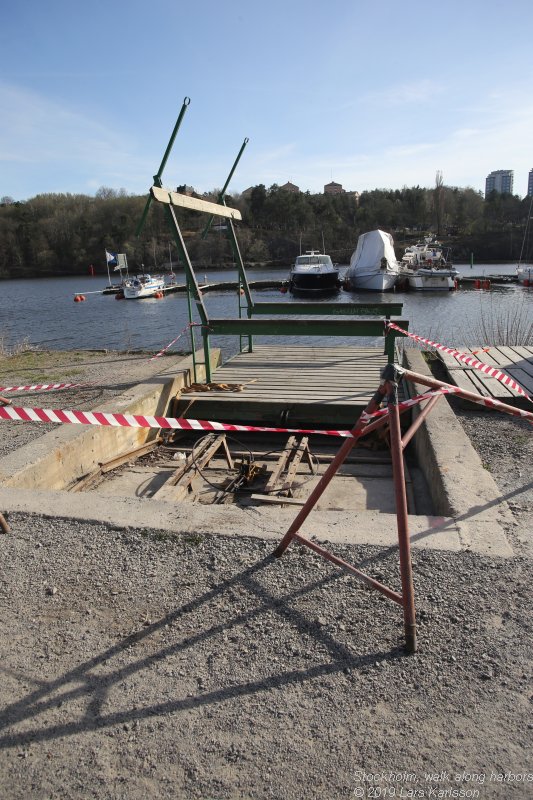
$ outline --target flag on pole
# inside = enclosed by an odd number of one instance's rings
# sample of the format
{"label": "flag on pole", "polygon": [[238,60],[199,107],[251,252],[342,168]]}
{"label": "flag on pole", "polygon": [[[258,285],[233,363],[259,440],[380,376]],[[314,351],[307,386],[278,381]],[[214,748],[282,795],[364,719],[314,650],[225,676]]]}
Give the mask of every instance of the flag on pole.
{"label": "flag on pole", "polygon": [[113,266],[117,264],[117,254],[113,253],[110,252],[106,250],[105,252],[106,256],[106,260],[108,265],[113,265]]}
{"label": "flag on pole", "polygon": [[128,269],[127,263],[126,254],[120,253],[115,255],[116,266],[114,267],[114,271],[124,269]]}

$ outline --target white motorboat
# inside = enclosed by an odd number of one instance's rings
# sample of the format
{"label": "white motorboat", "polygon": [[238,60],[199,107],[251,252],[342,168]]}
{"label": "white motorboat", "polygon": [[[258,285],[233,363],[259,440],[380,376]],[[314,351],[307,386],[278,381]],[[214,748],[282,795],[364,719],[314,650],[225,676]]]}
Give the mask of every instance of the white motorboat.
{"label": "white motorboat", "polygon": [[449,261],[449,252],[445,253],[442,244],[431,237],[426,237],[423,242],[419,242],[406,248],[401,264],[400,282],[408,285],[410,289],[421,290],[444,290],[448,291],[456,288],[456,279],[459,272]]}
{"label": "white motorboat", "polygon": [[519,283],[527,287],[533,287],[533,264],[522,264],[517,267],[517,278]]}
{"label": "white motorboat", "polygon": [[138,299],[154,297],[164,290],[165,284],[165,279],[161,276],[152,276],[149,274],[143,274],[129,279],[124,284],[123,290],[125,299]]}
{"label": "white motorboat", "polygon": [[293,293],[316,295],[330,293],[338,291],[340,287],[339,270],[332,262],[331,257],[318,251],[311,250],[297,257],[290,273],[289,280],[289,290]]}
{"label": "white motorboat", "polygon": [[517,267],[516,274],[519,283],[527,287],[533,287],[533,264],[531,258],[530,236],[531,230],[531,224],[533,208],[533,194],[530,201],[521,249]]}
{"label": "white motorboat", "polygon": [[393,289],[400,271],[400,267],[395,256],[393,239],[391,235],[378,229],[359,236],[356,248],[350,259],[350,264],[345,276],[345,285],[347,289],[352,289],[383,292]]}

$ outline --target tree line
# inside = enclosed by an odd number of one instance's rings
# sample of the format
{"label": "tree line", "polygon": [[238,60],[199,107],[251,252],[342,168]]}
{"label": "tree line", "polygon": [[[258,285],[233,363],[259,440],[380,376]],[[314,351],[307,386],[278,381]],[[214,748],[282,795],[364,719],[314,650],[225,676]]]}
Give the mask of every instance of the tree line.
{"label": "tree line", "polygon": [[[397,190],[374,189],[357,195],[349,192],[333,195],[290,192],[276,185],[266,188],[262,183],[241,194],[226,196],[226,204],[241,210],[243,221],[235,224],[239,246],[245,265],[281,266],[289,264],[301,251],[325,248],[336,263],[347,263],[361,233],[377,228],[390,232],[394,239],[398,259],[403,253],[403,248],[425,234],[432,233],[451,248],[453,261],[468,261],[472,252],[477,261],[513,261],[519,258],[532,199],[494,192],[486,198],[473,189],[444,186],[438,172],[434,189],[414,187]],[[163,207],[153,202],[140,237],[135,235],[147,198],[103,187],[94,196],[67,194],[42,194],[21,203],[6,197],[0,199],[0,278],[74,275],[86,273],[92,267],[96,274],[107,274],[105,251],[125,253],[131,271],[152,271],[178,265],[178,255]],[[187,210],[176,210],[189,255],[195,266],[209,268],[232,265],[233,256],[224,219],[218,217],[205,235],[206,216]],[[219,193],[215,191],[197,196],[216,202]]]}

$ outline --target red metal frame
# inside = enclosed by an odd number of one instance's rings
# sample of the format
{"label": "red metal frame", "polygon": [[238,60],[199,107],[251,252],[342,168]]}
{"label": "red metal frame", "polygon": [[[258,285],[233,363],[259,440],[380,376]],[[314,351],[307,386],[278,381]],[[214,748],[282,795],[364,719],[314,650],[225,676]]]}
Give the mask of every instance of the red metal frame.
{"label": "red metal frame", "polygon": [[[406,650],[411,653],[416,652],[416,618],[408,520],[407,500],[403,460],[403,450],[442,395],[438,395],[430,399],[402,437],[400,423],[400,410],[398,406],[398,382],[403,378],[413,383],[417,383],[436,389],[453,389],[453,394],[483,405],[489,405],[482,396],[402,368],[390,363],[382,372],[382,382],[365,410],[351,432],[352,437],[345,441],[290,526],[274,553],[277,557],[281,556],[293,540],[309,548],[325,559],[344,569],[372,588],[376,589],[403,608],[404,626]],[[300,528],[336,473],[360,438],[385,425],[390,426],[390,441],[395,495],[401,584],[401,594],[370,577],[354,566],[334,555],[300,533]],[[523,411],[498,401],[491,401],[489,406],[505,413],[524,418],[533,423],[533,413]],[[369,415],[378,410],[385,397],[387,400],[387,414],[364,424],[365,413]]]}

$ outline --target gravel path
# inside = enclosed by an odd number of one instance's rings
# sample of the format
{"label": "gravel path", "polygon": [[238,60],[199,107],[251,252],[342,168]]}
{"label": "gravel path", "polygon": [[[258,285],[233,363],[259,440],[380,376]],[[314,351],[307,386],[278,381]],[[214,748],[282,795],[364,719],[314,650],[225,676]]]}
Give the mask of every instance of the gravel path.
{"label": "gravel path", "polygon": [[[146,798],[253,799],[278,798],[419,797],[530,798],[533,783],[532,746],[531,633],[532,535],[531,429],[518,421],[486,413],[458,411],[458,417],[512,506],[515,522],[508,531],[516,556],[508,560],[491,559],[473,554],[414,550],[413,557],[419,628],[419,652],[407,657],[402,649],[403,631],[400,608],[295,544],[279,560],[271,558],[272,542],[219,536],[174,537],[156,530],[121,529],[19,513],[10,515],[11,534],[0,536],[0,656],[0,795],[2,799],[96,798],[106,800]],[[336,546],[335,551],[386,583],[398,587],[397,552],[369,546]],[[14,428],[35,429],[11,422],[4,430],[4,447],[9,448]],[[116,360],[111,367],[116,386],[122,383]]]}

